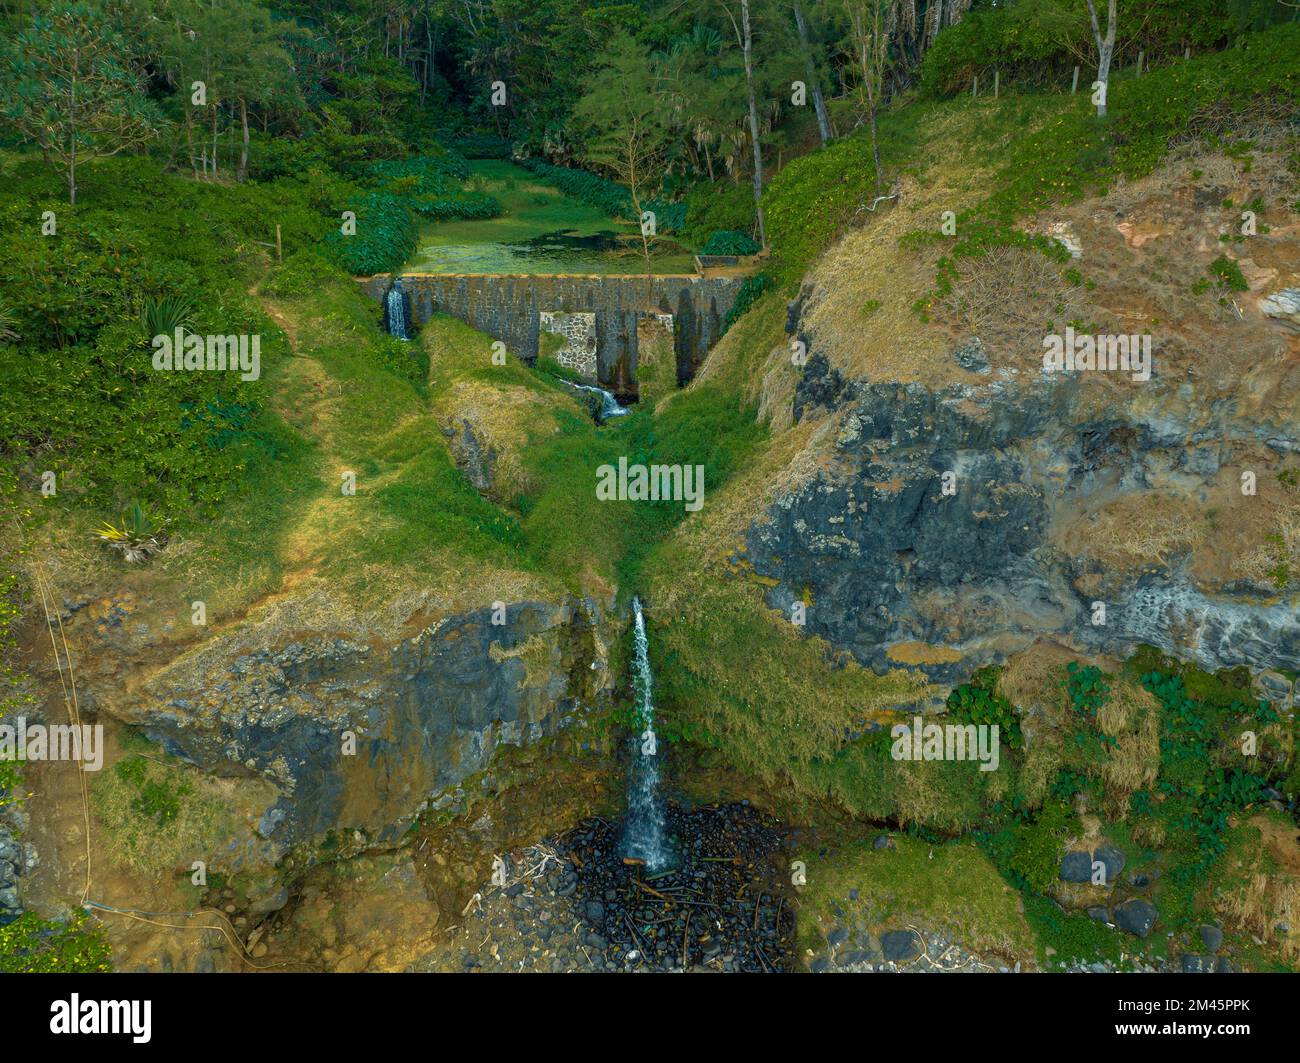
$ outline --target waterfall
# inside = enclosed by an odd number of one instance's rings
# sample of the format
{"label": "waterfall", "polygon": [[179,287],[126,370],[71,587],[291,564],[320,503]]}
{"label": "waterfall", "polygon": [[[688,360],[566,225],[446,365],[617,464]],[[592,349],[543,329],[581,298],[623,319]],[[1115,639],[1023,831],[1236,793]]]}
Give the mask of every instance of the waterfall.
{"label": "waterfall", "polygon": [[634,596],[635,634],[634,686],[637,700],[636,731],[634,735],[630,776],[629,803],[624,841],[625,856],[643,860],[648,871],[655,872],[669,866],[671,858],[664,839],[665,818],[658,791],[659,781],[657,738],[654,729],[653,685],[648,653],[648,644],[640,600]]}
{"label": "waterfall", "polygon": [[385,298],[385,305],[388,330],[392,336],[404,340],[408,339],[405,304],[400,277],[397,277],[388,291]]}
{"label": "waterfall", "polygon": [[598,423],[603,423],[613,417],[628,415],[628,409],[619,404],[612,392],[601,388],[566,380],[564,382],[574,388],[583,391],[597,394],[601,396],[601,406],[597,416]]}

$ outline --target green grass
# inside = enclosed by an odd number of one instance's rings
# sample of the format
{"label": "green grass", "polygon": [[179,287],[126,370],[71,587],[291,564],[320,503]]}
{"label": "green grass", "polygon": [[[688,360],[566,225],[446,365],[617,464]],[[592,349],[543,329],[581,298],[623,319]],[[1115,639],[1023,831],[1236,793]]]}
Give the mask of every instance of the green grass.
{"label": "green grass", "polygon": [[527,464],[540,489],[520,502],[525,512],[524,528],[535,557],[549,569],[572,572],[595,561],[606,578],[616,579],[625,594],[632,594],[642,583],[641,570],[648,552],[688,515],[681,501],[612,501],[596,499],[597,468],[626,456],[628,463],[704,466],[704,506],[711,492],[719,490],[765,433],[755,422],[754,411],[719,389],[702,388],[683,395],[658,417],[646,406],[635,407],[630,415],[613,421],[598,429],[584,416],[569,419],[564,432],[529,449]]}
{"label": "green grass", "polygon": [[[824,857],[799,851],[795,857],[806,860],[807,887],[801,891],[797,929],[800,949],[824,950],[824,930],[835,923],[858,924],[874,932],[905,928],[908,923],[920,923],[925,929],[939,931],[977,954],[997,954],[1012,960],[1031,957],[1036,943],[1024,916],[1018,911],[1018,895],[1001,877],[980,849],[967,841],[936,845],[902,835],[894,835],[895,848],[874,849],[870,840],[855,841],[833,849]],[[834,915],[831,906],[836,903],[845,914],[843,918]],[[857,900],[850,898],[850,889],[857,889]]]}

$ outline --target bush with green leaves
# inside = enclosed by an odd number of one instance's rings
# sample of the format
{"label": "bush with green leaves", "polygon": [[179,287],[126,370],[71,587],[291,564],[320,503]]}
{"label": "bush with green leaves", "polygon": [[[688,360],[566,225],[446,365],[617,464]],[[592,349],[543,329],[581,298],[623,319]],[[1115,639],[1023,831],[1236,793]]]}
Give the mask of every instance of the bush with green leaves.
{"label": "bush with green leaves", "polygon": [[631,213],[631,199],[627,189],[616,183],[585,170],[553,165],[540,158],[532,157],[522,160],[521,165],[542,181],[556,188],[567,196],[589,205],[612,217],[629,217]]}
{"label": "bush with green leaves", "polygon": [[1023,823],[1012,828],[1012,845],[1009,856],[1009,868],[1029,890],[1039,894],[1046,893],[1058,879],[1063,844],[1067,836],[1078,828],[1077,818],[1065,802],[1056,800],[1046,802],[1032,822]]}
{"label": "bush with green leaves", "polygon": [[415,199],[411,201],[412,208],[421,216],[431,221],[446,221],[485,220],[500,216],[502,209],[501,204],[495,197],[483,192],[467,192],[452,197]]}
{"label": "bush with green leaves", "polygon": [[307,296],[317,291],[326,283],[337,278],[341,272],[339,266],[313,250],[300,250],[289,255],[270,274],[260,287],[262,291],[271,296],[298,298]]}
{"label": "bush with green leaves", "polygon": [[7,925],[0,926],[0,973],[98,973],[111,971],[111,951],[100,926],[84,914],[79,914],[68,922],[42,919],[32,912],[26,912]]}
{"label": "bush with green leaves", "polygon": [[346,271],[355,275],[370,275],[397,269],[413,255],[417,245],[417,231],[412,211],[404,199],[388,193],[372,192],[356,207],[356,232],[350,236],[336,230],[325,239],[324,247]]}
{"label": "bush with green leaves", "polygon": [[724,320],[723,329],[724,333],[766,293],[776,287],[776,283],[765,273],[758,273],[745,278],[738,291],[734,302]]}
{"label": "bush with green leaves", "polygon": [[1230,292],[1245,292],[1249,290],[1249,285],[1245,278],[1240,266],[1236,261],[1220,254],[1210,265],[1209,272],[1216,280],[1221,289]]}
{"label": "bush with green leaves", "polygon": [[[1082,2],[1069,7],[1030,0],[1013,0],[999,5],[975,7],[958,23],[943,30],[923,57],[918,78],[921,94],[935,98],[970,92],[975,76],[991,89],[993,71],[998,71],[1003,87],[1014,85],[1068,89],[1078,57],[1095,51],[1088,18]],[[1221,49],[1244,33],[1263,30],[1294,18],[1294,12],[1278,0],[1141,0],[1140,12],[1122,3],[1114,71],[1132,66],[1142,51],[1146,65],[1181,62],[1186,48],[1198,52]]]}
{"label": "bush with green leaves", "polygon": [[713,232],[700,250],[701,255],[728,256],[740,256],[756,254],[762,247],[745,232],[725,230]]}
{"label": "bush with green leaves", "polygon": [[476,134],[457,138],[451,142],[454,149],[466,159],[509,159],[512,155],[512,144],[508,139],[490,134]]}
{"label": "bush with green leaves", "polygon": [[140,315],[143,337],[149,341],[158,336],[173,337],[177,329],[189,329],[196,309],[193,301],[184,295],[167,294],[154,298],[146,297]]}
{"label": "bush with green leaves", "polygon": [[985,668],[976,672],[970,682],[955,687],[949,694],[946,708],[957,723],[999,727],[999,739],[1013,750],[1019,748],[1023,741],[1018,713],[1007,698],[996,692],[996,686],[999,669]]}
{"label": "bush with green leaves", "polygon": [[[566,195],[595,208],[610,217],[636,221],[630,192],[621,185],[586,170],[552,165],[536,156],[521,160],[521,165],[530,171],[542,181],[554,187]],[[680,230],[685,223],[687,207],[685,203],[672,203],[660,198],[649,198],[642,201],[642,209],[655,213],[657,233],[666,234]]]}
{"label": "bush with green leaves", "polygon": [[[161,161],[137,157],[103,160],[82,171],[80,203],[75,209],[58,203],[59,177],[33,160],[0,154],[0,179],[8,193],[0,202],[0,224],[12,235],[0,264],[0,300],[10,307],[20,342],[0,342],[0,454],[26,477],[50,468],[58,477],[60,501],[111,514],[135,498],[167,518],[194,518],[213,511],[239,483],[256,451],[263,450],[266,427],[261,410],[262,381],[242,381],[237,374],[154,371],[147,334],[168,331],[182,319],[198,334],[260,334],[263,371],[283,350],[283,340],[247,290],[263,267],[278,218],[286,250],[314,246],[333,222],[307,205],[307,185],[289,180],[228,186],[210,185],[163,173]],[[52,205],[58,209],[58,239],[45,238],[27,221]]]}
{"label": "bush with green leaves", "polygon": [[699,182],[690,189],[685,198],[686,210],[683,233],[686,238],[701,245],[716,231],[736,231],[748,233],[753,231],[756,219],[752,185],[722,180],[715,182]]}
{"label": "bush with green leaves", "polygon": [[[870,138],[859,131],[788,163],[769,183],[762,196],[767,238],[772,249],[771,276],[784,288],[793,289],[822,250],[854,220],[857,211],[874,189],[875,166]],[[885,161],[908,150],[912,115],[921,113],[922,106],[886,112],[880,116],[880,141]]]}

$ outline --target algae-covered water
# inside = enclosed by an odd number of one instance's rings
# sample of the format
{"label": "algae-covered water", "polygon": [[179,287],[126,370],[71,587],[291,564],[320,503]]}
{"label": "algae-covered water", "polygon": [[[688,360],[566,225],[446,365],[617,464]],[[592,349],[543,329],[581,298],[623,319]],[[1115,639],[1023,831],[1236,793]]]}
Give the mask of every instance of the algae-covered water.
{"label": "algae-covered water", "polygon": [[[503,160],[479,160],[471,164],[471,182],[501,201],[503,213],[495,219],[428,223],[421,233],[418,249],[402,270],[406,272],[537,274],[564,273],[595,274],[643,274],[645,267],[636,227],[570,198],[537,180],[529,171]],[[692,273],[693,264],[691,252],[662,239],[660,249],[652,255],[652,270],[657,274]]]}

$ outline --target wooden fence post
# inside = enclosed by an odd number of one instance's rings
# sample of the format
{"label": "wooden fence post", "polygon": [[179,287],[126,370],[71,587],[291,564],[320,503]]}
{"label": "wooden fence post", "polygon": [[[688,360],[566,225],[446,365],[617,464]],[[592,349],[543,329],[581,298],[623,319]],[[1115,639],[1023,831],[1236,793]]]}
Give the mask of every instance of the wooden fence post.
{"label": "wooden fence post", "polygon": [[1000,70],[995,69],[994,88],[993,94],[995,99],[998,98],[999,92]]}
{"label": "wooden fence post", "polygon": [[281,225],[277,222],[276,227],[276,243],[277,261],[282,261]]}

